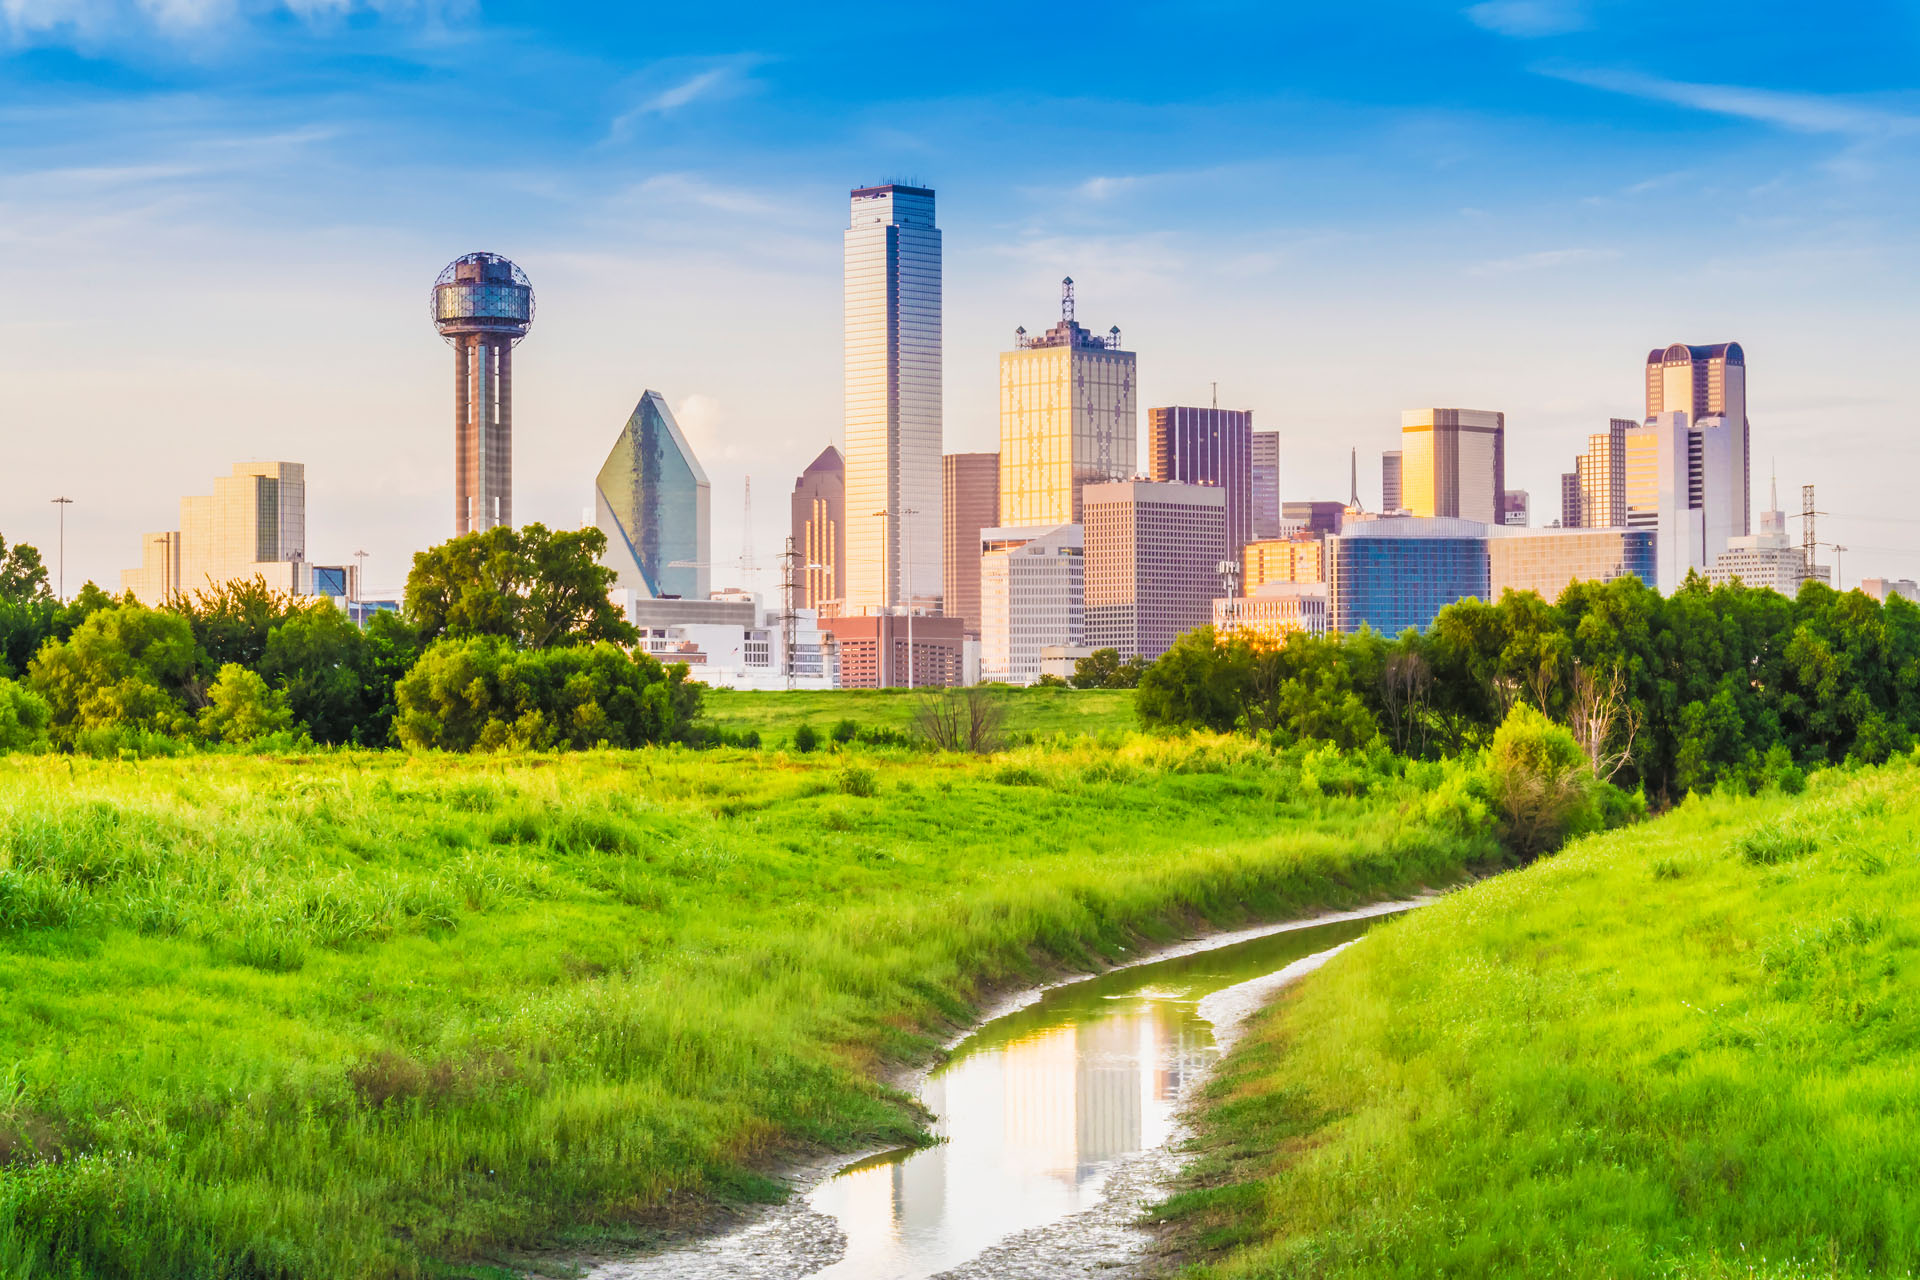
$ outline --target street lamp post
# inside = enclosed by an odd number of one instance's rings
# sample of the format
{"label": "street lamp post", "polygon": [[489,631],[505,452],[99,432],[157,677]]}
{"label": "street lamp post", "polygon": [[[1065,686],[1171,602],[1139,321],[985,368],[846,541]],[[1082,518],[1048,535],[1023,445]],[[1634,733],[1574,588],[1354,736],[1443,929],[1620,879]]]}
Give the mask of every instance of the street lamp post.
{"label": "street lamp post", "polygon": [[57,594],[60,603],[64,604],[64,516],[66,506],[72,505],[73,500],[63,495],[51,500],[59,509],[58,567]]}
{"label": "street lamp post", "polygon": [[[908,576],[906,609],[908,654],[907,659],[907,688],[914,688],[913,618],[911,587],[910,533],[912,521],[908,520],[901,527],[902,539],[902,561]],[[895,511],[887,508],[872,514],[883,521],[882,558],[883,594],[886,598],[889,614],[896,603],[897,591],[889,589],[890,543],[884,521],[890,517],[911,517],[919,514],[917,509],[906,508]]]}

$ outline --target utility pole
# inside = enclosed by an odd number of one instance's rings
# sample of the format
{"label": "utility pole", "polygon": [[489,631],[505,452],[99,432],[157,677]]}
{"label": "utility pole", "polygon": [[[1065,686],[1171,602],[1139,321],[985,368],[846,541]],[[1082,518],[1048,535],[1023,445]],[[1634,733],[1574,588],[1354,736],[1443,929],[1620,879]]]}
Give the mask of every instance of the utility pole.
{"label": "utility pole", "polygon": [[[908,653],[907,660],[907,688],[914,688],[913,620],[911,586],[910,534],[911,523],[910,519],[903,524],[896,524],[902,539],[902,563],[908,579],[906,608]],[[890,591],[887,581],[892,547],[883,523],[882,569],[883,589],[889,613],[898,605],[897,585]],[[886,509],[873,513],[875,518],[885,519],[917,516],[918,509],[905,508],[897,511]],[[1069,306],[1071,299],[1070,287],[1067,292]],[[886,648],[891,654],[891,643]]]}
{"label": "utility pole", "polygon": [[59,508],[59,518],[57,598],[61,604],[65,604],[64,585],[64,516],[66,506],[72,505],[73,500],[65,496],[59,496],[50,501]]}
{"label": "utility pole", "polygon": [[[360,607],[361,616],[353,619],[358,624],[364,626],[366,621],[364,614],[364,566],[369,553],[363,549],[353,553],[358,565],[351,595],[351,603]],[[354,612],[350,609],[350,618]]]}
{"label": "utility pole", "polygon": [[1844,591],[1841,563],[1841,556],[1848,549],[1840,544],[1831,544],[1831,549],[1835,552],[1834,589],[1838,591]]}

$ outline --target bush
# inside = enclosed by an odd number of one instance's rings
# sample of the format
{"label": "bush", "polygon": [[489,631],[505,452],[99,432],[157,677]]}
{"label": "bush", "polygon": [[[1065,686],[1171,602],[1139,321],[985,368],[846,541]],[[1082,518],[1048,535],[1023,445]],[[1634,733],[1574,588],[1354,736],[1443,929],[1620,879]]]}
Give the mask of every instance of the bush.
{"label": "bush", "polygon": [[1588,758],[1570,732],[1525,703],[1514,705],[1494,736],[1487,766],[1489,788],[1502,822],[1502,840],[1511,851],[1525,860],[1559,848],[1566,839],[1595,826],[1594,783]]}
{"label": "bush", "polygon": [[850,719],[842,719],[833,726],[831,732],[831,737],[834,743],[841,745],[852,743],[859,731],[858,723]]}
{"label": "bush", "polygon": [[46,701],[23,684],[0,677],[0,751],[8,752],[37,749],[47,743],[51,710]]}
{"label": "bush", "polygon": [[198,716],[201,733],[210,741],[229,743],[245,743],[288,729],[294,720],[285,695],[270,688],[260,675],[235,663],[227,663],[220,669],[217,679],[209,691],[209,703]]}
{"label": "bush", "polygon": [[810,724],[803,723],[796,728],[793,737],[793,746],[796,753],[807,754],[812,753],[817,749],[819,742],[819,735]]}
{"label": "bush", "polygon": [[849,763],[840,770],[837,776],[838,785],[843,793],[853,796],[867,798],[874,796],[878,790],[876,777],[872,770],[857,764]]}

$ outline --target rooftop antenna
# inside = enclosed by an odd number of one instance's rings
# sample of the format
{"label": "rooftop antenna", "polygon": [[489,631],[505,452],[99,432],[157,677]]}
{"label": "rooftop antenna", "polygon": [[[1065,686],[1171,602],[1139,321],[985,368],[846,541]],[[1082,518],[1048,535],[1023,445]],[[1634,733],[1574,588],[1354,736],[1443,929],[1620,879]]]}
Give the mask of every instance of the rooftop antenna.
{"label": "rooftop antenna", "polygon": [[1357,481],[1357,446],[1351,450],[1351,493],[1350,504],[1351,508],[1358,510],[1360,506]]}
{"label": "rooftop antenna", "polygon": [[1064,325],[1071,326],[1075,321],[1075,303],[1074,282],[1070,276],[1062,279],[1062,321]]}
{"label": "rooftop antenna", "polygon": [[1218,385],[1217,380],[1211,383],[1212,393],[1212,409],[1218,410]]}
{"label": "rooftop antenna", "polygon": [[1815,510],[1815,488],[1812,484],[1802,485],[1803,552],[1806,577],[1813,578],[1817,543],[1815,517],[1821,513]]}
{"label": "rooftop antenna", "polygon": [[743,504],[743,540],[740,561],[741,573],[746,585],[752,581],[757,572],[752,549],[751,508],[751,475],[745,477]]}

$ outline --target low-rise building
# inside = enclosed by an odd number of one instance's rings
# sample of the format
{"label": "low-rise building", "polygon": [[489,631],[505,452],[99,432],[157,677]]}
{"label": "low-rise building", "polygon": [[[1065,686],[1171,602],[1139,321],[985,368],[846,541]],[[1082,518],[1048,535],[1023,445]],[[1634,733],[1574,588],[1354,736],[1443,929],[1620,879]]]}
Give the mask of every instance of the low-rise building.
{"label": "low-rise building", "polygon": [[1248,596],[1216,599],[1213,604],[1213,624],[1217,636],[1222,638],[1237,633],[1263,642],[1280,643],[1292,631],[1324,636],[1329,628],[1329,590],[1325,583],[1276,584],[1267,584]]}

